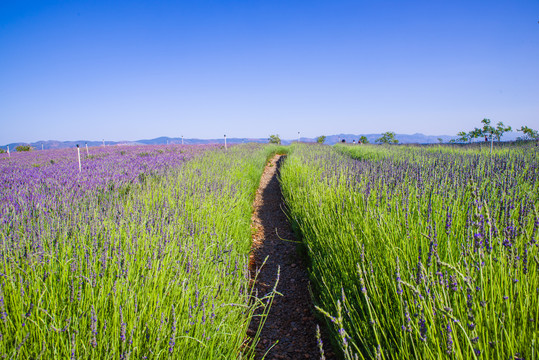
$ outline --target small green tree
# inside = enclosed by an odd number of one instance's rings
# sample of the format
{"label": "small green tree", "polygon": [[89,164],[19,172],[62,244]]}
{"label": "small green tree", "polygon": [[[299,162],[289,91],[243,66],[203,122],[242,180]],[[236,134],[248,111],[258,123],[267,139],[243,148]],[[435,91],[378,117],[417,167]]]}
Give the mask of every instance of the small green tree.
{"label": "small green tree", "polygon": [[512,130],[511,126],[507,126],[507,127],[502,123],[504,122],[498,122],[496,128],[494,132],[495,138],[496,136],[497,141],[500,141],[503,134],[507,132],[511,132]]}
{"label": "small green tree", "polygon": [[483,123],[483,127],[481,130],[481,136],[489,136],[492,138],[494,135],[496,130],[495,129],[492,125],[491,127],[491,120],[486,118],[484,118],[481,122]]}
{"label": "small green tree", "polygon": [[269,139],[269,143],[273,144],[277,144],[279,145],[281,144],[281,140],[278,134],[274,135],[270,135]]}
{"label": "small green tree", "polygon": [[376,139],[376,143],[377,142],[381,144],[397,144],[399,140],[395,139],[395,133],[393,132],[387,131],[389,132],[382,133],[382,137]]}
{"label": "small green tree", "polygon": [[521,128],[516,130],[522,132],[523,132],[524,138],[525,139],[530,140],[539,138],[539,131],[532,129],[526,126],[521,126]]}
{"label": "small green tree", "polygon": [[438,141],[441,145],[443,143],[443,139],[441,138],[437,138]]}
{"label": "small green tree", "polygon": [[6,150],[2,149],[1,147],[0,149],[0,154],[6,153]]}
{"label": "small green tree", "polygon": [[369,142],[369,141],[366,136],[362,135],[359,139],[360,142],[364,144],[370,143]]}
{"label": "small green tree", "polygon": [[20,145],[16,147],[16,150],[17,152],[30,151],[32,150],[32,147],[29,145]]}
{"label": "small green tree", "polygon": [[322,144],[325,142],[326,138],[327,137],[323,135],[318,137],[317,136],[316,141],[317,143]]}
{"label": "small green tree", "polygon": [[478,128],[474,128],[474,130],[470,131],[467,135],[469,141],[471,141],[474,139],[479,138],[483,136],[483,130]]}
{"label": "small green tree", "polygon": [[457,137],[456,141],[465,143],[469,141],[470,140],[469,137],[468,133],[464,132],[466,131],[462,131],[458,133],[457,132],[458,139]]}

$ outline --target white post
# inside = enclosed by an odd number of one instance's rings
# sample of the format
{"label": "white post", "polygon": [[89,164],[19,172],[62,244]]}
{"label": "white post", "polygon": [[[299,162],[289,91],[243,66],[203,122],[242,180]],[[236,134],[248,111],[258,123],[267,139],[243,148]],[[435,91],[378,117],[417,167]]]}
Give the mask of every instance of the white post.
{"label": "white post", "polygon": [[227,138],[226,140],[226,135],[225,133],[224,138],[225,150],[227,150],[227,140],[226,142]]}
{"label": "white post", "polygon": [[183,135],[181,136],[182,146],[184,143],[184,139]]}
{"label": "white post", "polygon": [[79,172],[81,172],[81,166],[80,153],[80,149],[78,144],[75,146],[77,146],[78,158],[79,168]]}
{"label": "white post", "polygon": [[300,133],[298,130],[298,144],[300,141]]}
{"label": "white post", "polygon": [[10,157],[10,154],[9,145],[7,145],[7,149],[8,157]]}
{"label": "white post", "polygon": [[87,155],[88,158],[89,156],[89,152],[87,144],[87,141],[85,144]]}

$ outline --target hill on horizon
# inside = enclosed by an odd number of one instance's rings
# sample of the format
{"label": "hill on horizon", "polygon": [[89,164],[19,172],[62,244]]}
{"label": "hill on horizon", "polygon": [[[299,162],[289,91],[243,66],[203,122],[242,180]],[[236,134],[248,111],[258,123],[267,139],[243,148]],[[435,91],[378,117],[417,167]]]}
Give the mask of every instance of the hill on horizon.
{"label": "hill on horizon", "polygon": [[[72,141],[42,140],[30,143],[24,142],[17,142],[8,144],[1,146],[5,150],[8,145],[11,151],[15,151],[16,146],[23,145],[29,145],[38,150],[55,149],[59,149],[79,146],[83,146],[86,144],[91,147],[106,145],[152,145],[181,144],[183,138],[174,138],[163,136],[152,139],[142,139],[134,141],[104,141],[80,140]],[[396,138],[400,144],[431,144],[438,143],[440,138],[444,144],[457,137],[456,136],[442,135],[427,135],[420,133],[414,134],[396,134]],[[344,140],[349,143],[356,141],[362,136],[366,137],[370,143],[374,143],[382,134],[336,134],[326,136],[325,144],[332,145]],[[214,139],[184,138],[183,143],[187,145],[208,144],[224,144],[224,138]],[[259,143],[267,143],[269,138],[227,138],[227,144],[236,144],[252,142]],[[515,132],[504,135],[502,141],[512,141],[516,140],[519,134]],[[304,137],[300,137],[300,142],[316,142],[316,138]],[[281,139],[283,144],[287,145],[297,141],[297,139]]]}

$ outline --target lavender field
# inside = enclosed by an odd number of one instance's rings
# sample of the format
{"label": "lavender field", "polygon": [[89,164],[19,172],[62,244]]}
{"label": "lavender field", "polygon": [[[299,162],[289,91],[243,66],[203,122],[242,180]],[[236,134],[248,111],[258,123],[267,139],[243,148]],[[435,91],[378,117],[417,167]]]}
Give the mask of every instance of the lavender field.
{"label": "lavender field", "polygon": [[247,256],[250,246],[250,221],[252,201],[263,167],[274,148],[253,145],[237,146],[227,151],[217,146],[133,146],[81,149],[82,164],[80,173],[75,149],[0,154],[0,356],[12,359],[47,358],[135,358],[139,359],[182,358],[226,359],[252,356],[244,343],[247,325],[257,303],[250,302]]}
{"label": "lavender field", "polygon": [[311,263],[311,276],[318,309],[327,319],[335,341],[346,359],[442,359],[534,359],[538,358],[539,317],[539,162],[534,144],[497,149],[491,155],[488,148],[351,146],[297,146],[283,167],[281,175],[283,191],[293,222],[303,237]]}

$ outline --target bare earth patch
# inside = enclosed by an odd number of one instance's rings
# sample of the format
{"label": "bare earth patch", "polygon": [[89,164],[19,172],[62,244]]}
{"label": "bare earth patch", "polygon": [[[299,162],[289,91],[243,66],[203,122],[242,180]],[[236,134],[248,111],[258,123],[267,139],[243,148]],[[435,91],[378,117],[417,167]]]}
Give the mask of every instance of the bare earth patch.
{"label": "bare earth patch", "polygon": [[[271,359],[320,359],[316,335],[317,322],[314,315],[315,311],[310,296],[308,275],[305,262],[297,252],[297,242],[283,210],[284,204],[277,176],[280,164],[284,157],[277,154],[266,167],[261,179],[254,203],[255,210],[252,219],[254,231],[250,262],[250,270],[253,278],[267,257],[265,265],[261,269],[256,281],[253,285],[260,298],[271,292],[277,279],[278,269],[280,273],[277,289],[283,296],[276,295],[272,307],[261,334],[260,341],[256,349],[256,359]],[[324,330],[321,326],[324,349],[326,360],[335,358]],[[254,337],[261,318],[255,316],[250,325],[247,335]]]}

